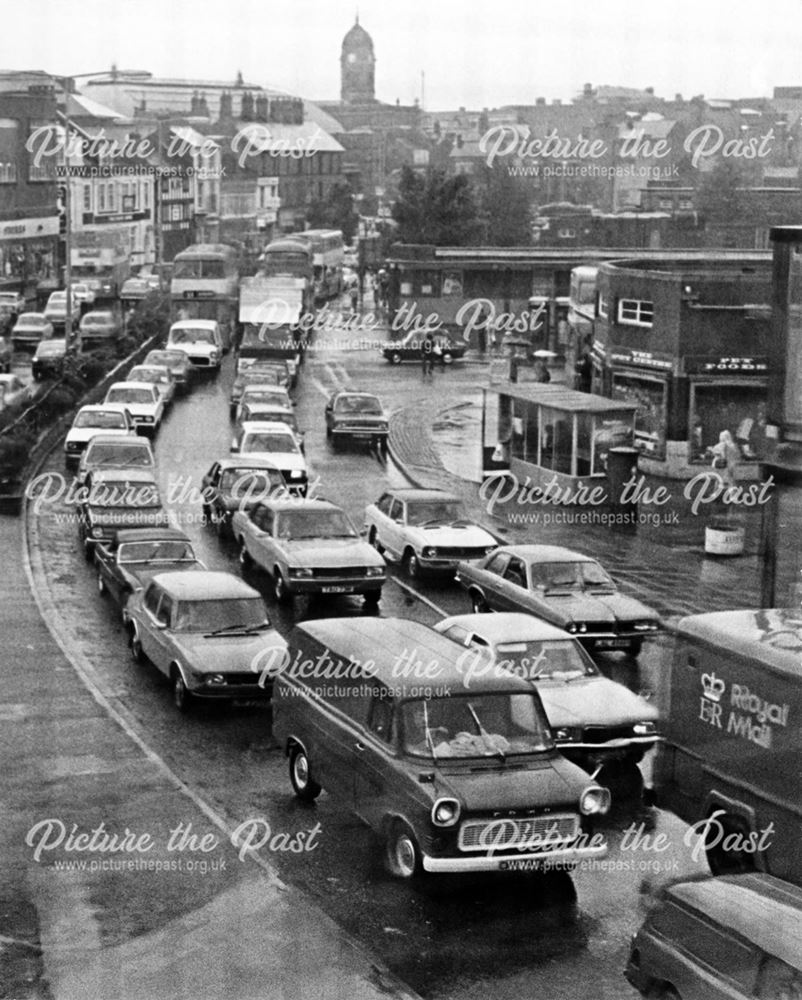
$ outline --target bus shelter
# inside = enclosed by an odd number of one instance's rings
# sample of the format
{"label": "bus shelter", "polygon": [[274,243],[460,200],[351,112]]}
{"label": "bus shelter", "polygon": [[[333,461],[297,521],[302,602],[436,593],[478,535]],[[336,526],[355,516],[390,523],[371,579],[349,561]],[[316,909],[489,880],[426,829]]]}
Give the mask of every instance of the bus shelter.
{"label": "bus shelter", "polygon": [[484,389],[482,422],[485,469],[495,471],[505,467],[521,482],[527,481],[534,486],[542,486],[555,481],[561,488],[570,489],[581,481],[606,475],[608,451],[612,448],[633,446],[636,404],[617,401],[548,383],[505,384]]}

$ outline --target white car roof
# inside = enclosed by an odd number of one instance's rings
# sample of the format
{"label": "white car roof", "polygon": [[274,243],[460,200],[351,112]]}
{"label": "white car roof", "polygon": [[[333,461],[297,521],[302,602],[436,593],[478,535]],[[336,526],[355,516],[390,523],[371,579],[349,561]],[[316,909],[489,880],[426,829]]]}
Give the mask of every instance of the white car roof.
{"label": "white car roof", "polygon": [[132,388],[139,389],[154,389],[153,383],[148,382],[130,381],[120,381],[112,384],[107,391],[123,388],[128,389]]}
{"label": "white car roof", "polygon": [[213,330],[219,326],[218,322],[214,320],[200,319],[195,320],[182,320],[171,324],[170,332],[175,329],[202,329]]}

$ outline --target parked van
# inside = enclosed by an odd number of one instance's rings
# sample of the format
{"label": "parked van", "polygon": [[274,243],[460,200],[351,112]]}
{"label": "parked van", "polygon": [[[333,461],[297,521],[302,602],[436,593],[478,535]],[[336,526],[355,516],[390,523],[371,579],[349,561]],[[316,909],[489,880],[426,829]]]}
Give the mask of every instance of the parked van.
{"label": "parked van", "polygon": [[695,850],[706,856],[714,875],[757,869],[802,885],[802,731],[802,611],[794,608],[730,611],[692,616],[679,621],[670,681],[670,706],[664,726],[666,741],[659,750],[655,766],[656,801],[692,825],[697,836]]}
{"label": "parked van", "polygon": [[802,890],[769,875],[756,873],[675,884],[668,888],[633,939],[625,976],[645,997],[669,1000],[789,1000],[802,996]]}
{"label": "parked van", "polygon": [[593,833],[593,819],[609,810],[610,793],[556,751],[538,692],[531,684],[499,668],[480,678],[467,678],[459,667],[463,647],[424,625],[410,620],[354,617],[303,622],[292,631],[282,669],[274,670],[273,733],[288,757],[291,784],[299,799],[314,800],[322,789],[346,802],[383,840],[386,868],[395,876],[408,879],[421,872],[527,871],[574,867],[580,860],[605,857],[607,849],[602,833]]}

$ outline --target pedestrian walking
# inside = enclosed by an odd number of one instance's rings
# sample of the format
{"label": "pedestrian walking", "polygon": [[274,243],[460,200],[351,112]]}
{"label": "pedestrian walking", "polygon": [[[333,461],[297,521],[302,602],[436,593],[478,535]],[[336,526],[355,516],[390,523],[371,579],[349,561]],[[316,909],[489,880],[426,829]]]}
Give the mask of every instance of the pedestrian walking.
{"label": "pedestrian walking", "polygon": [[535,381],[543,383],[547,383],[551,381],[551,376],[547,366],[542,359],[537,359],[535,366]]}
{"label": "pedestrian walking", "polygon": [[431,380],[433,376],[436,343],[433,335],[431,331],[427,331],[421,343],[422,376],[425,381],[428,375]]}

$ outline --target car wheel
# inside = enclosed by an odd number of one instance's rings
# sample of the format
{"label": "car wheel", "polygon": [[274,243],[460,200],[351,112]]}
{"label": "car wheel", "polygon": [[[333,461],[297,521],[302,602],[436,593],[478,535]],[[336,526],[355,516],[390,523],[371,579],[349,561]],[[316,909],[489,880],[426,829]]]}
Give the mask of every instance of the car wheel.
{"label": "car wheel", "polygon": [[477,591],[471,591],[470,595],[471,599],[473,613],[478,614],[488,612],[489,609],[483,596]]}
{"label": "car wheel", "polygon": [[385,844],[385,866],[388,872],[396,878],[408,880],[413,878],[420,873],[421,867],[420,851],[414,836],[405,823],[396,820],[389,829]]}
{"label": "car wheel", "polygon": [[138,632],[135,626],[131,626],[129,643],[132,657],[135,662],[140,665],[145,663],[146,659]]}
{"label": "car wheel", "polygon": [[94,556],[94,546],[87,537],[83,537],[83,550],[84,558],[87,563],[92,563]]}
{"label": "car wheel", "polygon": [[377,532],[375,526],[370,528],[369,537],[369,542],[376,550],[380,554],[384,554],[384,546],[379,542]]}
{"label": "car wheel", "polygon": [[449,365],[453,363],[453,356],[448,350],[442,354],[442,361],[444,365]]}
{"label": "car wheel", "polygon": [[248,552],[244,539],[240,538],[239,543],[239,560],[240,566],[244,569],[251,569],[254,565],[252,558]]}
{"label": "car wheel", "polygon": [[321,793],[321,786],[313,780],[307,755],[303,748],[296,746],[291,749],[289,767],[291,785],[296,796],[303,801],[311,802]]}
{"label": "car wheel", "polygon": [[98,571],[97,578],[97,585],[98,593],[102,596],[107,593],[107,588],[102,576]]}
{"label": "car wheel", "polygon": [[173,700],[175,707],[182,713],[186,713],[189,709],[191,704],[192,696],[188,689],[178,668],[174,666],[171,673],[171,677]]}
{"label": "car wheel", "polygon": [[637,658],[640,654],[642,649],[643,641],[642,639],[635,639],[630,642],[628,649],[629,654],[634,658]]}
{"label": "car wheel", "polygon": [[381,598],[381,590],[375,590],[373,591],[369,591],[364,594],[364,605],[376,607],[380,602]]}
{"label": "car wheel", "polygon": [[421,575],[421,567],[417,556],[413,550],[408,549],[404,556],[404,565],[407,575],[413,579],[419,579]]}
{"label": "car wheel", "polygon": [[273,590],[275,599],[281,603],[287,603],[291,601],[293,596],[280,570],[276,568],[274,576],[274,583]]}
{"label": "car wheel", "polygon": [[331,440],[332,438],[332,431],[331,427],[327,426],[326,429],[326,436],[327,440]]}
{"label": "car wheel", "polygon": [[396,351],[391,354],[390,360],[393,365],[399,365],[402,361],[402,357],[400,353]]}

